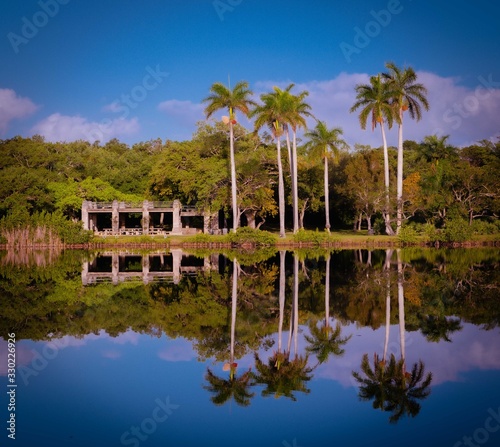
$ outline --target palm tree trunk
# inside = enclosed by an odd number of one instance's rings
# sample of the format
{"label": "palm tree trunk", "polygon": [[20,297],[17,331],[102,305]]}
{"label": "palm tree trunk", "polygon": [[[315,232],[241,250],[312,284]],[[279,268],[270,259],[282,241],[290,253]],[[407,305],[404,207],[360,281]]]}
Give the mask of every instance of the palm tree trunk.
{"label": "palm tree trunk", "polygon": [[398,131],[398,148],[397,171],[397,230],[396,232],[398,235],[402,224],[403,204],[403,139],[403,112],[400,107],[400,121]]}
{"label": "palm tree trunk", "polygon": [[299,262],[298,255],[294,253],[294,283],[293,294],[294,302],[293,300],[294,314],[294,352],[295,358],[297,358],[298,352],[298,328],[299,324],[298,307],[298,300],[299,278]]}
{"label": "palm tree trunk", "polygon": [[329,312],[330,290],[330,265],[331,255],[329,252],[326,258],[326,264],[325,287],[325,327],[328,328],[330,323],[329,320]]}
{"label": "palm tree trunk", "polygon": [[397,248],[397,256],[398,278],[398,294],[399,316],[400,335],[401,353],[401,357],[403,361],[403,366],[405,359],[405,317],[404,300],[403,271],[401,255],[401,250]]}
{"label": "palm tree trunk", "polygon": [[391,289],[390,278],[390,261],[392,257],[392,252],[394,251],[390,250],[386,250],[386,259],[385,263],[386,277],[386,317],[385,338],[383,358],[384,362],[386,361],[387,352],[389,339],[390,329],[391,300],[390,287]]}
{"label": "palm tree trunk", "polygon": [[230,357],[231,369],[234,362],[234,355],[235,333],[236,311],[237,300],[237,296],[238,278],[239,265],[235,257],[233,260],[233,272],[232,295],[231,318],[231,338],[230,353]]}
{"label": "palm tree trunk", "polygon": [[282,348],[282,332],[284,315],[285,293],[286,278],[285,263],[286,251],[282,250],[280,252],[280,267],[279,290],[279,316],[278,339],[278,352],[281,352]]}
{"label": "palm tree trunk", "polygon": [[297,183],[298,179],[297,170],[297,158],[296,135],[296,130],[292,129],[293,130],[292,151],[292,163],[293,167],[292,169],[293,173],[292,175],[293,181],[292,179],[293,202],[293,213],[294,233],[297,233],[299,229],[298,204],[298,187]]}
{"label": "palm tree trunk", "polygon": [[385,191],[385,207],[384,214],[385,226],[386,234],[391,235],[395,234],[390,223],[390,211],[389,184],[390,180],[389,175],[389,169],[388,150],[386,137],[385,133],[384,122],[380,123],[383,141],[384,161],[384,169]]}
{"label": "palm tree trunk", "polygon": [[230,129],[230,158],[231,180],[232,208],[233,212],[233,229],[234,233],[237,230],[238,226],[239,215],[237,201],[236,173],[235,165],[234,146],[234,135],[233,126],[232,122],[229,123]]}
{"label": "palm tree trunk", "polygon": [[324,159],[324,183],[325,205],[325,228],[328,233],[330,232],[330,228],[329,205],[329,186],[328,165],[328,161],[327,154],[325,154]]}
{"label": "palm tree trunk", "polygon": [[283,171],[281,153],[281,144],[280,139],[281,138],[277,137],[277,151],[278,173],[279,178],[278,181],[279,207],[280,231],[280,237],[283,238],[285,237],[285,197],[284,186]]}

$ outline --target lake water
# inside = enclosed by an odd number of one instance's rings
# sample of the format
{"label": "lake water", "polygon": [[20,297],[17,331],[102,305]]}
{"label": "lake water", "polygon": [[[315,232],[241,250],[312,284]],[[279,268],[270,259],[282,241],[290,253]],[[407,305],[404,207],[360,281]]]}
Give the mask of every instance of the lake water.
{"label": "lake water", "polygon": [[[364,250],[237,253],[129,252],[0,253],[1,320],[0,377],[3,428],[1,445],[71,447],[130,446],[260,446],[264,447],[369,446],[425,446],[500,445],[500,251],[496,249],[452,250]],[[15,334],[16,377],[8,376],[8,334]],[[14,413],[15,441],[9,440],[9,422]]]}

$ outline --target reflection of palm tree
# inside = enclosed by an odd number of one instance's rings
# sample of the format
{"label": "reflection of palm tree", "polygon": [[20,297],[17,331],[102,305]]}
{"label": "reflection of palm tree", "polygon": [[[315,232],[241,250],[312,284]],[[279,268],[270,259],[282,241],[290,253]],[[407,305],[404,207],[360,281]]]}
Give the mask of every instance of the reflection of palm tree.
{"label": "reflection of palm tree", "polygon": [[334,329],[330,326],[329,315],[330,283],[330,264],[331,256],[329,252],[326,258],[325,293],[325,321],[319,329],[314,322],[310,321],[309,328],[311,336],[305,336],[305,340],[312,345],[306,348],[308,352],[315,353],[319,363],[325,362],[331,354],[338,356],[344,355],[344,351],[341,347],[349,341],[352,335],[346,338],[341,338],[341,332],[342,328],[339,322]]}
{"label": "reflection of palm tree", "polygon": [[404,370],[404,366],[405,362],[402,358],[398,363],[397,368],[398,373],[395,377],[389,389],[389,393],[385,410],[393,413],[388,420],[392,423],[397,422],[402,416],[407,415],[414,418],[419,413],[421,406],[418,400],[422,400],[429,396],[431,391],[429,387],[432,380],[432,373],[428,373],[424,379],[425,371],[424,361],[420,360],[414,364],[411,373]]}
{"label": "reflection of palm tree", "polygon": [[368,401],[373,400],[373,408],[393,413],[388,420],[392,423],[396,423],[403,415],[414,417],[419,413],[421,406],[418,400],[424,400],[430,393],[429,387],[432,380],[432,374],[428,373],[425,377],[425,366],[421,360],[413,365],[411,373],[405,371],[405,362],[401,358],[398,362],[392,353],[388,362],[381,361],[376,353],[374,357],[374,364],[372,369],[366,353],[362,359],[361,367],[364,377],[359,372],[353,372],[353,376],[360,384],[359,396],[361,400]]}
{"label": "reflection of palm tree", "polygon": [[[287,348],[285,352],[281,352],[281,335],[283,320],[284,305],[285,265],[285,252],[280,252],[281,259],[280,266],[280,316],[278,340],[278,350],[268,360],[267,365],[262,361],[257,353],[254,354],[255,360],[256,373],[254,376],[256,383],[268,385],[262,392],[262,396],[275,395],[276,397],[283,396],[296,400],[294,391],[308,393],[311,391],[305,386],[305,382],[311,380],[312,376],[310,374],[314,368],[308,367],[308,356],[299,356],[297,352],[298,346],[298,257],[294,254],[294,292],[293,307],[291,321],[292,326],[289,337]],[[290,361],[290,355],[292,332],[294,335],[294,342],[295,348],[294,359]]]}
{"label": "reflection of palm tree", "polygon": [[263,396],[273,395],[277,397],[283,396],[288,397],[295,401],[294,391],[309,393],[310,391],[304,384],[312,378],[310,374],[313,369],[307,365],[308,361],[308,356],[297,356],[292,360],[289,359],[289,353],[276,353],[268,359],[268,364],[263,363],[258,354],[259,353],[255,353],[255,366],[257,373],[254,375],[256,383],[265,384],[266,388],[262,392]]}
{"label": "reflection of palm tree", "polygon": [[233,261],[232,302],[231,311],[231,331],[230,360],[229,364],[223,365],[230,371],[229,379],[224,379],[217,376],[208,368],[205,378],[210,384],[203,387],[214,394],[211,398],[212,402],[217,405],[222,405],[232,397],[238,405],[247,406],[250,404],[250,399],[255,395],[247,390],[254,384],[252,373],[250,370],[244,373],[240,377],[236,377],[236,373],[237,365],[234,361],[235,329],[236,317],[237,293],[239,271],[240,267],[235,257]]}
{"label": "reflection of palm tree", "polygon": [[352,335],[341,339],[341,334],[342,328],[339,322],[334,329],[328,325],[324,324],[319,328],[312,320],[309,325],[311,336],[305,336],[305,338],[310,345],[305,349],[309,352],[316,354],[319,363],[324,363],[328,358],[332,354],[336,356],[342,356],[345,352],[342,346],[348,342],[352,336]]}
{"label": "reflection of palm tree", "polygon": [[241,406],[247,406],[250,404],[250,400],[254,395],[254,393],[249,393],[248,388],[254,385],[251,371],[250,370],[246,372],[239,377],[236,377],[233,372],[228,379],[224,379],[217,376],[208,368],[205,377],[209,384],[203,388],[214,394],[211,398],[212,402],[217,405],[222,405],[229,400],[233,398],[236,403]]}
{"label": "reflection of palm tree", "polygon": [[389,392],[389,388],[393,377],[395,377],[398,372],[395,358],[392,354],[388,363],[383,360],[380,360],[378,355],[374,353],[373,369],[370,364],[368,354],[364,354],[361,363],[361,370],[364,374],[365,378],[358,372],[351,373],[355,379],[360,385],[359,396],[362,401],[369,401],[373,400],[373,408],[384,410],[386,409]]}
{"label": "reflection of palm tree", "polygon": [[391,249],[386,250],[386,257],[385,264],[384,268],[386,273],[386,318],[385,339],[384,346],[383,361],[386,361],[390,329],[391,302],[391,295],[390,268],[390,264],[393,252],[392,248]]}
{"label": "reflection of palm tree", "polygon": [[[393,353],[388,362],[386,360],[388,330],[386,324],[386,341],[384,347],[384,356],[382,360],[374,353],[374,364],[372,369],[368,359],[368,354],[363,355],[361,367],[364,377],[359,372],[352,372],[353,376],[360,385],[359,396],[362,400],[374,400],[373,407],[393,413],[388,420],[392,423],[396,423],[403,415],[414,417],[419,413],[421,406],[418,400],[424,400],[430,393],[429,387],[432,380],[432,373],[425,374],[425,367],[422,359],[414,364],[410,373],[406,370],[405,342],[404,281],[404,275],[401,252],[397,249],[398,293],[401,354],[401,358],[397,362]],[[388,294],[387,300],[390,304],[390,285],[388,276],[387,282]],[[386,269],[389,265],[391,254],[388,250],[386,260]],[[389,312],[387,318],[391,317]]]}

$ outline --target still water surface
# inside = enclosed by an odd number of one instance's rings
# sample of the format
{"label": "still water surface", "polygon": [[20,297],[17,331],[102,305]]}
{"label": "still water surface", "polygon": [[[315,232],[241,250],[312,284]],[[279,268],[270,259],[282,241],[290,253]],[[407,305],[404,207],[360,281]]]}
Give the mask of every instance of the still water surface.
{"label": "still water surface", "polygon": [[[8,388],[7,363],[7,334],[16,333],[16,441],[10,441],[4,422],[2,445],[70,447],[103,446],[302,446],[417,446],[500,445],[500,332],[499,278],[500,254],[498,250],[422,250],[254,253],[185,253],[176,251],[161,253],[87,253],[79,252],[24,254],[3,253],[0,261],[1,321],[2,328],[0,378],[3,395]],[[10,418],[6,403],[2,405],[2,421]]]}

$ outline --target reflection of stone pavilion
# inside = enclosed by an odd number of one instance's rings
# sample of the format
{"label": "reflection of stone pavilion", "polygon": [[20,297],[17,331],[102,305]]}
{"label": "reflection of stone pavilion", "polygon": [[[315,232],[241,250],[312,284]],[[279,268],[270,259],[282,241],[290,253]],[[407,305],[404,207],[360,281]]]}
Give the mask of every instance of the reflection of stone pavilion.
{"label": "reflection of stone pavilion", "polygon": [[194,234],[201,232],[215,234],[219,233],[218,213],[213,214],[198,211],[195,207],[182,205],[178,200],[171,202],[155,202],[146,200],[138,203],[124,202],[115,201],[111,202],[97,202],[83,201],[82,208],[82,218],[84,230],[92,230],[97,234],[102,236],[115,235],[171,235]]}
{"label": "reflection of stone pavilion", "polygon": [[109,282],[116,284],[127,281],[141,281],[146,284],[153,282],[172,282],[177,285],[182,275],[195,275],[201,271],[218,269],[219,256],[215,255],[199,258],[186,254],[180,249],[172,249],[167,253],[162,252],[141,254],[126,252],[105,252],[84,263],[82,267],[82,283],[85,285]]}

